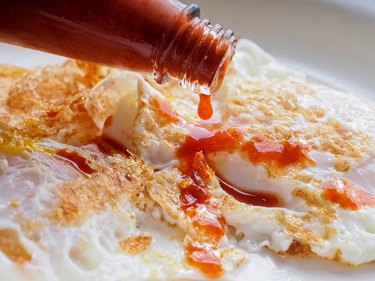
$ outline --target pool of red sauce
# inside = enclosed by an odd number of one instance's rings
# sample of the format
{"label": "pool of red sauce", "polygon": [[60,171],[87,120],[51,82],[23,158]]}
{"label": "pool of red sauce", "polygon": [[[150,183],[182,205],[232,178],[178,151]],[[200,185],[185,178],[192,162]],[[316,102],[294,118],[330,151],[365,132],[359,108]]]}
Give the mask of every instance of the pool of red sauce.
{"label": "pool of red sauce", "polygon": [[96,171],[90,167],[85,158],[76,152],[73,152],[63,149],[56,152],[55,156],[60,159],[68,163],[74,168],[81,173],[85,175],[90,175],[92,174]]}

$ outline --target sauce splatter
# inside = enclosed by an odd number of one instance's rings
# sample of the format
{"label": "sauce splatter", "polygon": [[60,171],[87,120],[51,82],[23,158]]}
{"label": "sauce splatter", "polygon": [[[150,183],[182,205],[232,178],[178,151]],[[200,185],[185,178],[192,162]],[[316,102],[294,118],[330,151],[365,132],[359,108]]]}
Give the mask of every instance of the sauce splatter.
{"label": "sauce splatter", "polygon": [[224,271],[222,267],[221,256],[218,250],[217,250],[211,245],[201,245],[194,243],[189,243],[186,247],[185,251],[188,264],[195,267],[205,274],[211,278],[217,278],[221,276]]}
{"label": "sauce splatter", "polygon": [[198,114],[201,119],[206,120],[210,119],[212,117],[213,113],[213,109],[211,101],[211,97],[210,95],[200,94],[199,97]]}
{"label": "sauce splatter", "polygon": [[308,150],[308,146],[295,138],[291,138],[287,140],[280,143],[273,141],[268,139],[262,135],[258,135],[253,137],[251,141],[245,143],[242,149],[248,156],[251,162],[255,164],[264,163],[271,164],[275,163],[278,167],[283,168],[292,164],[301,163],[307,163],[313,165],[316,163],[307,155]]}
{"label": "sauce splatter", "polygon": [[156,98],[151,98],[150,100],[150,104],[155,107],[158,113],[165,118],[168,122],[173,123],[177,123],[181,121],[181,119],[172,106],[168,103]]}
{"label": "sauce splatter", "polygon": [[92,175],[95,171],[90,167],[85,158],[76,152],[71,152],[64,149],[61,150],[57,151],[56,156],[57,157],[62,160],[68,163],[78,171],[83,174],[88,175]]}
{"label": "sauce splatter", "polygon": [[201,151],[205,154],[206,153],[210,153],[222,151],[233,151],[237,147],[243,136],[241,132],[234,128],[232,128],[222,131],[212,132],[206,129],[202,128],[197,128],[193,130],[192,129],[190,135],[186,136],[185,141],[180,147],[178,151],[177,150],[177,155],[181,162],[181,167],[182,172],[186,171],[191,164],[196,153]]}
{"label": "sauce splatter", "polygon": [[239,189],[219,178],[220,184],[223,190],[230,195],[240,202],[250,205],[254,206],[271,207],[276,207],[280,206],[280,202],[278,198],[274,195],[268,193],[255,191],[244,191]]}
{"label": "sauce splatter", "polygon": [[351,210],[356,210],[362,206],[375,206],[375,195],[366,191],[352,182],[348,180],[342,179],[336,179],[323,184],[321,187],[323,190],[322,194],[322,198],[338,204],[342,209]]}

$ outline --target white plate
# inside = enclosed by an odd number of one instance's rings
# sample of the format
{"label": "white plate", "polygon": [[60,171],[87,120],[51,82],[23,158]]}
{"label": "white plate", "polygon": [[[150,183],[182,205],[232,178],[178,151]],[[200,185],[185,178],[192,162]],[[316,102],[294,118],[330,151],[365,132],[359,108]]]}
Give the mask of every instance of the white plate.
{"label": "white plate", "polygon": [[[375,0],[369,0],[230,0],[201,0],[196,2],[200,4],[203,16],[234,30],[241,37],[252,39],[282,62],[303,70],[309,74],[312,80],[318,81],[371,98],[375,100]],[[283,281],[288,280],[297,280],[346,281],[353,280],[360,281],[375,280],[375,264],[356,267],[346,267],[329,261],[308,259],[304,260],[292,257],[284,258],[265,253],[261,255],[254,255],[247,266],[243,268],[238,277],[237,281],[254,280],[260,281],[267,280]],[[52,63],[61,62],[63,58],[7,45],[0,43],[0,63],[9,63],[30,67]]]}

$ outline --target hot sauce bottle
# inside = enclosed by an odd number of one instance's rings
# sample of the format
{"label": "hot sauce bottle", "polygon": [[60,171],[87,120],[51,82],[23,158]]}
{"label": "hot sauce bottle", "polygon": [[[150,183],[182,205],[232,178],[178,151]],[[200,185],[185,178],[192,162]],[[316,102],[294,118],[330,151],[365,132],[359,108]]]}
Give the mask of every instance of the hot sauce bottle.
{"label": "hot sauce bottle", "polygon": [[153,73],[156,81],[160,83],[167,77],[178,79],[184,87],[189,87],[199,93],[209,94],[213,92],[220,86],[235,49],[236,40],[231,30],[225,31],[218,25],[211,25],[209,21],[200,19],[198,5],[186,5],[174,0],[3,0],[0,4],[0,41],[21,46],[40,50],[76,59],[89,61],[114,67],[123,68],[145,73]]}

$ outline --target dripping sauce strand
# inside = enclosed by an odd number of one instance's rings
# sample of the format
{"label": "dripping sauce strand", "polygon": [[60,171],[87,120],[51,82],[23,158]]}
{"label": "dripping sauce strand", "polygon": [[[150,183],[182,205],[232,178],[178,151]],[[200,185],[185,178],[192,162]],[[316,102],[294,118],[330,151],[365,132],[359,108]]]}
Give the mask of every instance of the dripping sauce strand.
{"label": "dripping sauce strand", "polygon": [[217,84],[214,86],[210,95],[206,95],[201,93],[199,95],[198,116],[203,120],[207,120],[211,118],[213,114],[213,108],[211,100],[211,96],[214,92],[218,90],[224,81],[224,78],[226,73],[228,69],[228,66],[232,59],[232,57],[228,56],[224,59],[223,66],[222,65],[218,74]]}

